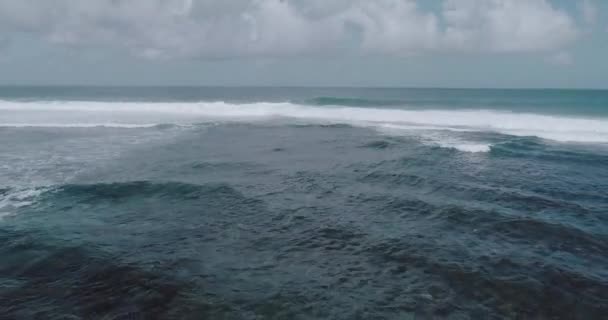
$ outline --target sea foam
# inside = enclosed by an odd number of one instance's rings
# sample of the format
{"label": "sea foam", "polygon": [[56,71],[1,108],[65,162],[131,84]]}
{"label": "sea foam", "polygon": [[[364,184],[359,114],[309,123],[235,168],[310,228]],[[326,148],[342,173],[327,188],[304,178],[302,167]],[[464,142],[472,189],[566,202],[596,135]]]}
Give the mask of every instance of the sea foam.
{"label": "sea foam", "polygon": [[26,188],[14,190],[10,190],[6,192],[2,195],[0,193],[0,219],[13,214],[16,209],[30,205],[34,202],[36,198],[49,189],[48,187],[32,187],[30,188]]}
{"label": "sea foam", "polygon": [[519,113],[489,110],[444,110],[440,108],[423,110],[384,108],[321,106],[311,106],[288,103],[247,103],[239,104],[223,102],[168,103],[60,101],[37,102],[0,101],[0,126],[11,127],[37,126],[44,127],[90,127],[99,126],[132,128],[147,127],[162,124],[185,125],[210,121],[227,121],[250,122],[274,119],[292,119],[314,123],[341,123],[359,126],[382,128],[392,127],[410,130],[485,131],[520,136],[532,136],[565,142],[608,143],[608,118],[582,118],[559,115],[548,115],[528,113]]}

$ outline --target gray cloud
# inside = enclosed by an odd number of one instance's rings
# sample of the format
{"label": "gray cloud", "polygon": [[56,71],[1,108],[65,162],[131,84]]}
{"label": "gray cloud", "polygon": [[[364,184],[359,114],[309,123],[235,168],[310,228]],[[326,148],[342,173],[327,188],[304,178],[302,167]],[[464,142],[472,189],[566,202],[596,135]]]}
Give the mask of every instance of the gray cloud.
{"label": "gray cloud", "polygon": [[598,15],[598,11],[596,6],[594,2],[591,0],[582,0],[578,5],[583,17],[584,21],[589,25],[593,25],[596,23]]}
{"label": "gray cloud", "polygon": [[263,57],[305,55],[367,54],[406,55],[427,52],[459,51],[522,52],[559,50],[576,38],[578,32],[572,17],[555,7],[547,0],[444,0],[440,12],[423,11],[414,0],[140,0],[0,0],[0,29],[6,35],[26,33],[58,45],[116,47],[147,58],[209,58],[254,56]]}

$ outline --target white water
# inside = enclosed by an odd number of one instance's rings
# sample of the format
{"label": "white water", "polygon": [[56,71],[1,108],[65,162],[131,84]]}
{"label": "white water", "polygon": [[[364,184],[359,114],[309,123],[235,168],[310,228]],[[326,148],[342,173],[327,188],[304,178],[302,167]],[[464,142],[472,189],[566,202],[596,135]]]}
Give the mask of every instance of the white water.
{"label": "white water", "polygon": [[10,191],[4,196],[0,195],[0,219],[1,219],[14,213],[14,210],[26,206],[31,205],[39,195],[48,190],[48,188],[42,187],[35,188],[26,188],[15,190]]}
{"label": "white water", "polygon": [[[345,107],[320,107],[283,103],[263,103],[233,104],[221,102],[177,103],[107,102],[59,101],[47,102],[32,102],[0,101],[0,126],[9,127],[91,127],[98,126],[132,128],[147,127],[159,124],[173,124],[182,125],[212,121],[231,121],[248,122],[280,118],[317,123],[344,123],[359,126],[374,127],[379,129],[394,128],[402,128],[409,131],[424,130],[472,131],[487,131],[519,136],[532,136],[564,142],[608,143],[608,119],[593,119],[525,113],[516,113],[488,110],[417,110]],[[487,145],[455,142],[450,146],[466,151],[482,152],[489,150]]]}

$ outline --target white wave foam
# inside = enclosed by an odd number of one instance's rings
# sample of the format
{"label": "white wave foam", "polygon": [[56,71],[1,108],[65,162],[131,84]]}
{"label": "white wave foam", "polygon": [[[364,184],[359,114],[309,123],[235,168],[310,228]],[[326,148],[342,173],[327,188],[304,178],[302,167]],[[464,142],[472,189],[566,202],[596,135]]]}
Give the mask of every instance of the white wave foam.
{"label": "white wave foam", "polygon": [[483,143],[471,141],[467,141],[462,139],[447,137],[426,137],[426,144],[431,145],[435,145],[443,148],[454,149],[464,152],[473,153],[485,153],[490,151],[492,145],[487,143]]}
{"label": "white wave foam", "polygon": [[445,147],[451,147],[458,150],[466,152],[475,153],[482,153],[489,152],[491,148],[491,144],[477,144],[464,143],[460,144],[456,144],[449,146],[443,146]]}
{"label": "white wave foam", "polygon": [[[463,152],[476,153],[482,153],[489,152],[492,145],[488,143],[483,143],[472,141],[468,141],[459,137],[458,135],[454,135],[446,134],[444,128],[431,126],[408,126],[385,124],[378,127],[378,130],[383,133],[393,135],[404,135],[408,136],[417,135],[422,143],[432,146],[438,146],[444,148],[455,149]],[[446,131],[469,132],[472,130],[460,129],[453,130],[448,130]]]}
{"label": "white wave foam", "polygon": [[535,136],[553,140],[569,142],[591,142],[608,143],[608,119],[592,119],[524,113],[503,112],[490,110],[417,110],[341,107],[320,107],[300,105],[289,103],[263,103],[233,104],[222,102],[176,103],[110,102],[79,102],[75,101],[33,102],[0,101],[0,123],[25,126],[98,126],[102,124],[127,127],[150,126],[157,124],[189,124],[220,120],[235,121],[256,121],[277,118],[286,118],[325,123],[346,123],[354,125],[383,127],[390,126],[406,126],[412,130],[490,131],[519,136]]}
{"label": "white wave foam", "polygon": [[21,189],[10,191],[6,194],[4,196],[0,196],[0,219],[9,215],[13,214],[16,209],[30,205],[34,202],[36,198],[49,188],[43,187],[38,187],[36,188],[29,188]]}

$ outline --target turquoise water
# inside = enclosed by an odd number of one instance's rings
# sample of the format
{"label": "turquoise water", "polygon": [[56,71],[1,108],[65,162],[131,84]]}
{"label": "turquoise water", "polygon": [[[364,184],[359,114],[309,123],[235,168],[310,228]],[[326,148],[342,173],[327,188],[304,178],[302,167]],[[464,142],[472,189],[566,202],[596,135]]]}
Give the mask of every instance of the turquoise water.
{"label": "turquoise water", "polygon": [[607,91],[312,88],[164,88],[0,87],[0,319],[406,319],[410,318],[501,319],[602,319],[608,311],[608,96]]}

